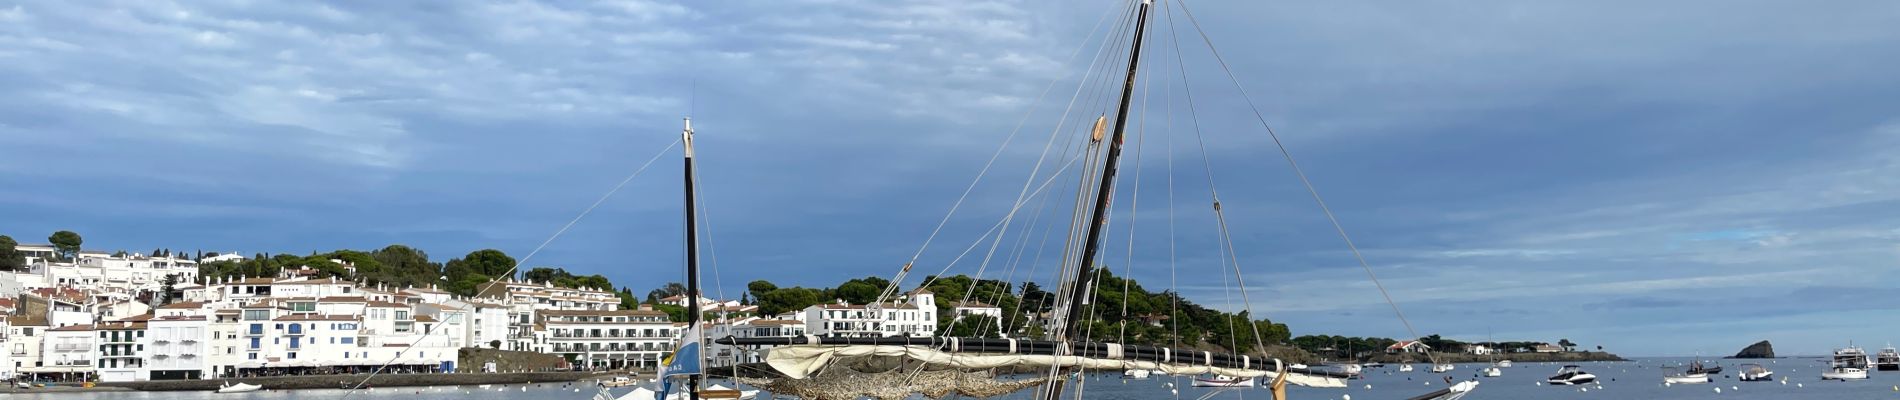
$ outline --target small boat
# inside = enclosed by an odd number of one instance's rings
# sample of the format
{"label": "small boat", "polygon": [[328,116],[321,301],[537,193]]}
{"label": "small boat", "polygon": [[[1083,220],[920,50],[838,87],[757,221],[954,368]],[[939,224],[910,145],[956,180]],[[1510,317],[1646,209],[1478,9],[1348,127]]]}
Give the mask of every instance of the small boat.
{"label": "small boat", "polygon": [[1431,373],[1444,373],[1455,369],[1454,364],[1444,363],[1439,364],[1434,364],[1431,368]]}
{"label": "small boat", "polygon": [[1402,364],[1398,369],[1398,371],[1403,372],[1410,372],[1414,371],[1414,367],[1409,364]]}
{"label": "small boat", "polygon": [[241,382],[234,384],[227,382],[214,392],[219,393],[241,393],[258,391],[262,389],[262,386],[243,383]]}
{"label": "small boat", "polygon": [[1151,375],[1151,371],[1143,369],[1131,369],[1124,371],[1123,376],[1124,379],[1148,379]]}
{"label": "small boat", "polygon": [[1380,368],[1384,367],[1384,363],[1374,362],[1370,362],[1362,365],[1365,368]]}
{"label": "small boat", "polygon": [[1511,368],[1513,363],[1511,360],[1501,360],[1497,362],[1496,361],[1495,366],[1499,368]]}
{"label": "small boat", "polygon": [[23,389],[30,389],[34,386],[32,382],[24,381],[19,381],[14,384],[16,388]]}
{"label": "small boat", "polygon": [[1691,363],[1686,373],[1689,374],[1719,374],[1723,369],[1720,365],[1706,365],[1700,360],[1696,360]]}
{"label": "small boat", "polygon": [[639,382],[627,376],[617,376],[612,379],[600,383],[603,387],[607,387],[611,388],[629,386],[637,384]]}
{"label": "small boat", "polygon": [[1773,372],[1766,369],[1761,364],[1741,364],[1738,376],[1741,381],[1773,381]]}
{"label": "small boat", "polygon": [[1457,400],[1462,398],[1474,391],[1479,382],[1475,380],[1470,380],[1457,383],[1451,385],[1445,389],[1410,398],[1407,400]]}
{"label": "small boat", "polygon": [[1487,367],[1482,370],[1482,375],[1486,377],[1501,377],[1502,373],[1500,368],[1494,366],[1492,367]]}
{"label": "small boat", "polygon": [[1708,373],[1695,373],[1685,372],[1673,367],[1663,367],[1664,375],[1663,382],[1666,384],[1696,384],[1711,383]]}
{"label": "small boat", "polygon": [[1194,387],[1255,387],[1255,380],[1251,378],[1243,378],[1231,377],[1223,375],[1218,375],[1211,378],[1195,378],[1191,385]]}
{"label": "small boat", "polygon": [[1890,345],[1879,352],[1878,352],[1875,358],[1875,369],[1879,371],[1900,371],[1900,351]]}
{"label": "small boat", "polygon": [[1869,377],[1867,370],[1861,368],[1845,367],[1839,367],[1837,366],[1823,372],[1821,377],[1825,380],[1855,380],[1868,379]]}
{"label": "small boat", "polygon": [[[735,399],[742,400],[751,400],[756,398],[760,392],[759,390],[737,390],[726,387],[722,385],[714,384],[707,388],[706,393],[728,393],[737,392],[739,396]],[[732,397],[723,397],[726,399],[732,399]],[[703,399],[705,396],[701,395]]]}
{"label": "small boat", "polygon": [[1575,365],[1566,365],[1561,367],[1557,374],[1547,378],[1547,383],[1553,385],[1579,385],[1596,381],[1596,376],[1587,372],[1581,370],[1579,366]]}

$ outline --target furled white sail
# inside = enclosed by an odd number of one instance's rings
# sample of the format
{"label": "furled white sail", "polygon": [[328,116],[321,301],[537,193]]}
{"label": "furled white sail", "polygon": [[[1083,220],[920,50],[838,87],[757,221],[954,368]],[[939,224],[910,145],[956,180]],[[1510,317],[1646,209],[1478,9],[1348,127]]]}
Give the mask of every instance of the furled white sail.
{"label": "furled white sail", "polygon": [[[1278,374],[1270,371],[1123,360],[1114,360],[1068,356],[1032,355],[996,355],[953,353],[915,346],[886,346],[852,345],[847,346],[802,345],[774,347],[766,356],[766,363],[778,372],[791,379],[805,379],[839,359],[876,357],[881,358],[900,358],[917,361],[928,365],[966,370],[980,370],[1021,366],[1038,367],[1073,367],[1112,370],[1138,369],[1157,370],[1173,375],[1188,375],[1211,374],[1248,378],[1262,377],[1273,378]],[[1288,373],[1288,383],[1303,386],[1336,388],[1347,386],[1342,378],[1292,373]]]}

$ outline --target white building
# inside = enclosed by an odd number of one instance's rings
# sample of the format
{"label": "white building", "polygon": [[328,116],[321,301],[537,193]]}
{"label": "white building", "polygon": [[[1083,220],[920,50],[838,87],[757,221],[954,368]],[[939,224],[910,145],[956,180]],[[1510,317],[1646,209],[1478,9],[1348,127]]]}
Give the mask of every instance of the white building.
{"label": "white building", "polygon": [[96,368],[100,382],[126,382],[145,379],[146,373],[145,361],[151,356],[147,354],[146,327],[145,318],[130,318],[125,320],[101,323],[93,328],[96,333],[95,349]]}
{"label": "white building", "polygon": [[952,321],[953,323],[969,316],[987,316],[993,318],[993,322],[989,323],[988,328],[993,329],[998,336],[1004,335],[1002,324],[1004,324],[1002,308],[977,301],[956,302],[952,307],[953,317]]}
{"label": "white building", "polygon": [[895,302],[872,305],[851,305],[840,301],[836,303],[815,305],[802,310],[800,319],[806,322],[806,331],[813,335],[840,337],[887,337],[896,336],[929,337],[934,335],[937,327],[937,309],[933,293],[921,288],[905,295]]}
{"label": "white building", "polygon": [[145,380],[178,380],[199,379],[213,376],[209,357],[209,339],[212,335],[207,317],[196,315],[191,316],[174,315],[150,318],[146,323],[147,336],[140,341],[146,348],[147,359]]}
{"label": "white building", "polygon": [[3,317],[6,321],[4,349],[0,351],[6,353],[9,360],[7,365],[4,369],[11,373],[25,373],[27,369],[43,367],[41,360],[43,338],[50,328],[44,317],[24,315],[8,315]]}
{"label": "white building", "polygon": [[578,367],[597,368],[657,368],[663,355],[672,350],[679,334],[665,312],[652,310],[545,310],[539,312],[539,321],[536,325],[546,330],[536,332],[536,351],[566,357]]}
{"label": "white building", "polygon": [[[709,337],[716,338],[728,336],[739,338],[784,338],[806,336],[806,326],[803,320],[775,320],[753,319],[728,325],[716,325],[711,328]],[[731,366],[735,362],[741,364],[764,362],[763,358],[774,346],[731,346],[714,343],[708,347],[710,360],[709,364],[715,366]]]}
{"label": "white building", "polygon": [[20,368],[20,373],[37,376],[50,377],[65,380],[95,373],[94,346],[96,342],[96,330],[90,325],[74,325],[50,329],[45,332],[41,343],[39,367]]}

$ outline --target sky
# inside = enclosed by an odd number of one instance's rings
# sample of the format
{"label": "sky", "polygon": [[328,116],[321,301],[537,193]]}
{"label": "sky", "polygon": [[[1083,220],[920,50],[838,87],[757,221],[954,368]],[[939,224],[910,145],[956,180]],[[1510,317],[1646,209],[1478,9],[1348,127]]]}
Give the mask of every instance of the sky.
{"label": "sky", "polygon": [[[0,230],[28,244],[62,228],[82,233],[89,249],[295,253],[411,244],[441,262],[484,247],[525,256],[655,155],[658,160],[524,264],[603,274],[639,292],[682,278],[681,183],[677,140],[683,116],[695,118],[711,292],[734,298],[751,279],[821,288],[862,276],[890,277],[916,256],[908,285],[938,272],[1051,282],[1083,164],[1069,156],[1097,116],[1110,116],[1125,60],[1119,1],[853,1],[263,2],[241,0],[0,2]],[[1722,355],[1770,339],[1781,354],[1821,354],[1848,343],[1882,346],[1900,329],[1900,155],[1900,2],[1840,1],[1823,5],[1746,1],[1540,3],[1503,1],[1345,2],[1194,1],[1187,5],[1222,58],[1217,61],[1179,7],[1155,12],[1101,264],[1156,291],[1173,288],[1196,302],[1287,322],[1297,335],[1410,336],[1260,125],[1271,124],[1418,334],[1469,340],[1570,340],[1627,355]],[[1223,252],[1209,188],[1217,189],[1234,247]],[[1001,240],[985,234],[1024,199]]]}

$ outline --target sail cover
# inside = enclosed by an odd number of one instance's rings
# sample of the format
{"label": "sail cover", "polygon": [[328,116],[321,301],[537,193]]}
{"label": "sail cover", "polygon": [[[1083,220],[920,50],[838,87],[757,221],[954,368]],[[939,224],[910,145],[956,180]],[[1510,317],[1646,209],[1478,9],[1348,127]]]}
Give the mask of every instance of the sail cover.
{"label": "sail cover", "polygon": [[[814,375],[826,367],[842,359],[871,358],[896,358],[910,360],[932,366],[965,370],[983,370],[1013,367],[1072,367],[1115,370],[1138,369],[1161,371],[1173,375],[1213,374],[1247,378],[1261,377],[1274,378],[1280,372],[1263,370],[1129,360],[1118,360],[1072,356],[1016,354],[985,354],[951,353],[920,346],[874,345],[795,345],[773,348],[766,354],[766,362],[772,369],[790,379],[804,379]],[[1292,373],[1288,373],[1287,383],[1312,387],[1346,387],[1345,381],[1338,377]]]}

